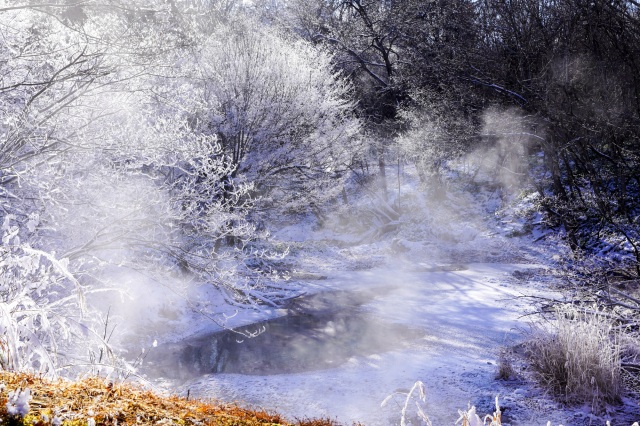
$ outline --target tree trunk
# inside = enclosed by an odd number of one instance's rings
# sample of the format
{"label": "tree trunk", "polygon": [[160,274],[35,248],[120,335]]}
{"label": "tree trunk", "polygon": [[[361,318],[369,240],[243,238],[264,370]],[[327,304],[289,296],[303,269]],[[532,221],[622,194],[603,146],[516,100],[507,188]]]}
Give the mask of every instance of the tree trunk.
{"label": "tree trunk", "polygon": [[379,179],[380,183],[380,187],[382,194],[383,199],[388,202],[388,192],[386,174],[386,166],[383,152],[382,154],[381,152],[378,159],[379,171],[380,174]]}

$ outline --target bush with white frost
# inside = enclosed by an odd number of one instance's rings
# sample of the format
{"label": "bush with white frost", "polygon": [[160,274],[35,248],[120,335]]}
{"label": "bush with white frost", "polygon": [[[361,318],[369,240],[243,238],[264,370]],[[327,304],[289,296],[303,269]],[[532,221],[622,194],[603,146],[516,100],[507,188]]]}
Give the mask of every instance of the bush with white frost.
{"label": "bush with white frost", "polygon": [[78,344],[75,338],[82,338],[85,349],[101,345],[99,337],[90,332],[93,318],[86,316],[85,287],[68,271],[68,259],[57,259],[54,254],[32,248],[29,244],[19,242],[19,228],[15,223],[15,216],[7,215],[2,226],[3,240],[0,249],[0,369],[14,371],[33,371],[55,375],[59,367],[71,356],[70,349]]}
{"label": "bush with white frost", "polygon": [[[244,37],[253,54],[271,56],[272,64],[264,64],[214,37],[203,46],[186,46],[165,29],[171,10],[161,9],[142,29],[131,23],[132,16],[116,7],[89,4],[82,8],[87,19],[83,26],[56,15],[60,10],[45,11],[27,6],[0,11],[0,26],[6,29],[0,49],[0,73],[3,87],[0,102],[0,305],[0,369],[54,374],[64,367],[102,363],[113,353],[105,341],[107,328],[98,310],[87,307],[93,293],[115,290],[114,277],[132,270],[169,285],[183,280],[215,285],[233,305],[258,309],[298,294],[298,289],[281,281],[268,267],[270,260],[281,255],[270,250],[266,233],[250,222],[258,183],[251,172],[267,173],[272,194],[277,186],[294,190],[321,182],[326,184],[348,160],[348,142],[359,130],[358,120],[351,118],[347,84],[330,71],[330,58],[309,45],[297,44],[274,35]],[[242,155],[235,159],[226,141],[241,141]],[[239,164],[251,165],[247,179],[234,179]],[[245,69],[259,77],[252,83],[240,79]],[[242,89],[243,101],[227,96],[236,88]],[[296,168],[287,170],[285,162],[296,157]],[[203,56],[209,61],[200,68],[194,65]],[[298,65],[305,65],[309,75],[301,76]],[[73,344],[77,337],[92,344],[86,345]],[[203,75],[191,74],[197,68]],[[286,194],[291,201],[297,194]]]}
{"label": "bush with white frost", "polygon": [[620,400],[622,389],[621,347],[620,342],[621,332],[615,328],[604,312],[597,309],[581,310],[573,307],[558,309],[556,320],[549,327],[538,329],[527,345],[532,365],[544,384],[571,402],[587,402],[599,409],[604,403],[614,403]]}
{"label": "bush with white frost", "polygon": [[334,70],[330,55],[318,47],[303,41],[289,39],[274,29],[265,28],[256,22],[243,20],[216,29],[197,51],[197,56],[188,67],[196,69],[194,82],[189,93],[194,112],[189,118],[203,134],[216,134],[226,161],[233,166],[228,180],[252,183],[255,194],[260,194],[260,205],[280,209],[306,210],[311,203],[337,196],[341,189],[340,180],[345,176],[354,156],[360,152],[360,122],[354,115],[355,104],[349,100],[352,89],[346,79]]}

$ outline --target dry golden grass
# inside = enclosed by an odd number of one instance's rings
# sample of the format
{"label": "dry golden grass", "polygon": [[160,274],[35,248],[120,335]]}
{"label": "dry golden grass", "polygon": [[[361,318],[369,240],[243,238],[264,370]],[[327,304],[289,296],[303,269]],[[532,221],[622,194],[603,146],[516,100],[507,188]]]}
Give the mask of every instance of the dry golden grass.
{"label": "dry golden grass", "polygon": [[[191,400],[174,396],[162,396],[131,384],[114,384],[105,382],[105,378],[91,377],[75,381],[61,380],[52,381],[28,374],[0,371],[0,383],[5,383],[5,388],[0,394],[0,417],[2,425],[34,425],[41,426],[49,424],[46,419],[52,419],[56,415],[63,419],[63,425],[75,426],[86,425],[91,416],[97,425],[139,425],[143,424],[180,425],[234,425],[241,426],[286,425],[293,424],[303,426],[336,426],[334,421],[322,419],[287,421],[277,414],[259,410],[244,409],[234,405],[217,403],[213,401]],[[29,414],[23,419],[8,416],[6,405],[9,392],[19,389],[30,388],[33,397]]]}
{"label": "dry golden grass", "polygon": [[574,307],[559,308],[555,323],[550,327],[539,329],[527,345],[532,366],[538,374],[542,382],[568,402],[589,403],[594,409],[603,409],[606,403],[619,403],[623,392],[621,360],[621,332],[600,310],[582,311]]}

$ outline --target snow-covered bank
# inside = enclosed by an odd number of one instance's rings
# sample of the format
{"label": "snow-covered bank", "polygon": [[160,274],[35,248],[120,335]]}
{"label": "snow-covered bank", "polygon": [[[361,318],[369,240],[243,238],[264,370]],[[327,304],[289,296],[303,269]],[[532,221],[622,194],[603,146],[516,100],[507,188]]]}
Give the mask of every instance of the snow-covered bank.
{"label": "snow-covered bank", "polygon": [[361,422],[367,425],[387,425],[399,422],[401,400],[380,408],[380,403],[390,394],[409,389],[417,379],[427,384],[427,403],[424,407],[434,424],[453,424],[456,411],[470,402],[482,412],[490,413],[494,396],[499,394],[506,408],[505,421],[511,424],[535,424],[543,419],[566,424],[577,424],[546,398],[535,398],[537,391],[523,383],[495,381],[500,347],[512,344],[518,339],[517,327],[526,327],[526,322],[518,318],[529,311],[529,301],[518,296],[541,291],[515,279],[512,272],[535,266],[511,264],[468,264],[464,270],[413,272],[383,268],[339,274],[322,283],[326,290],[369,288],[373,286],[394,287],[382,297],[377,297],[360,307],[379,319],[418,327],[424,331],[423,336],[391,351],[363,356],[354,356],[335,368],[292,374],[260,375],[219,374],[204,376],[184,384],[181,389],[193,395],[212,397],[276,410],[289,417],[334,417],[341,423]]}
{"label": "snow-covered bank", "polygon": [[[547,268],[566,254],[566,247],[546,241],[537,243],[522,233],[523,221],[518,214],[481,214],[470,209],[471,200],[459,203],[456,198],[446,210],[441,206],[426,213],[418,205],[410,209],[417,217],[429,216],[429,222],[411,222],[411,214],[397,233],[379,239],[361,240],[354,233],[314,225],[312,220],[281,227],[273,236],[290,250],[284,263],[309,297],[321,293],[326,298],[338,293],[348,295],[380,288],[369,300],[350,308],[355,316],[365,315],[372,320],[367,332],[378,324],[398,324],[421,332],[418,338],[409,334],[396,345],[375,352],[356,350],[329,367],[323,362],[304,370],[295,358],[289,372],[265,364],[282,363],[284,348],[301,347],[315,360],[332,350],[330,334],[338,332],[340,341],[349,341],[349,327],[338,327],[330,317],[310,329],[305,341],[293,345],[282,336],[264,345],[250,344],[259,349],[245,351],[241,356],[251,367],[230,372],[195,376],[187,382],[165,381],[166,385],[186,395],[214,398],[278,411],[287,418],[330,417],[343,424],[386,425],[399,424],[405,394],[418,379],[427,385],[427,399],[423,408],[435,425],[455,424],[457,410],[474,404],[481,415],[494,411],[494,399],[497,394],[504,409],[503,420],[506,425],[543,425],[547,423],[570,425],[604,424],[607,417],[593,418],[588,407],[568,408],[557,403],[531,380],[531,376],[519,361],[515,364],[517,379],[506,381],[496,380],[501,352],[522,340],[532,318],[526,315],[534,310],[532,299],[523,296],[563,297],[552,293],[554,277]],[[279,309],[261,306],[259,310],[234,313],[234,307],[221,306],[217,318],[225,318],[227,327],[254,324],[289,315],[288,307]],[[184,328],[177,324],[178,333],[164,333],[158,347],[195,335],[196,340],[219,328],[196,316],[179,316]],[[215,291],[209,290],[200,296],[207,301],[215,300]],[[397,394],[384,408],[379,405],[391,394]],[[345,309],[341,299],[336,299],[334,310]],[[384,337],[390,328],[380,326],[377,332]],[[360,336],[352,336],[353,346],[359,345]],[[415,406],[411,405],[410,414],[415,415]]]}

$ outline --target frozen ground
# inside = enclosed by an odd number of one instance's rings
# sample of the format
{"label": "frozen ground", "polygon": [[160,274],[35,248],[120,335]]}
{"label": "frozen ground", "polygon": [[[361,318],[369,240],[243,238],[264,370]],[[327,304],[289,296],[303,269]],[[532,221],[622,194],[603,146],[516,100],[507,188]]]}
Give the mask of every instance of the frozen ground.
{"label": "frozen ground", "polygon": [[[454,425],[459,410],[473,404],[481,415],[492,413],[495,395],[500,397],[505,425],[546,425],[548,420],[555,425],[603,425],[607,418],[588,415],[588,407],[568,409],[556,403],[530,380],[531,376],[517,359],[514,365],[518,377],[510,381],[495,380],[501,351],[518,343],[529,328],[532,299],[521,296],[561,296],[554,294],[545,268],[564,254],[560,246],[533,244],[533,237],[516,237],[522,231],[522,221],[507,219],[490,221],[455,217],[466,213],[450,211],[432,216],[425,228],[404,227],[392,238],[363,243],[348,234],[316,229],[310,224],[298,224],[282,228],[276,237],[291,248],[289,262],[308,294],[340,294],[340,298],[374,289],[372,296],[356,304],[345,303],[338,299],[326,306],[343,321],[350,315],[366,318],[372,323],[361,333],[377,333],[378,340],[395,329],[388,324],[400,325],[415,331],[394,339],[394,345],[373,349],[359,347],[363,340],[349,327],[332,316],[321,317],[298,344],[286,339],[297,339],[298,334],[282,332],[265,347],[246,346],[252,349],[239,354],[232,373],[200,374],[175,379],[159,378],[156,370],[155,381],[183,394],[275,410],[289,418],[326,417],[347,425],[356,422],[371,426],[399,424],[406,393],[418,379],[427,385],[427,400],[421,406],[435,425]],[[179,320],[155,325],[159,358],[165,357],[165,367],[177,345],[200,338],[218,327],[200,318],[178,315]],[[242,312],[227,320],[227,326],[238,326],[290,315],[286,309],[265,309],[259,312]],[[354,346],[334,356],[336,345]],[[413,401],[408,411],[410,420],[417,413]],[[232,309],[219,312],[218,318],[234,313]],[[379,404],[390,395],[396,395],[383,407]],[[327,355],[325,362],[304,362],[299,359],[322,360]],[[281,366],[291,361],[291,372]]]}
{"label": "frozen ground", "polygon": [[[293,374],[257,375],[225,374],[207,375],[190,381],[181,386],[184,393],[188,388],[191,395],[216,398],[275,410],[290,418],[330,417],[344,424],[360,422],[366,425],[388,425],[398,423],[405,392],[419,379],[427,385],[427,403],[422,407],[436,425],[455,423],[457,409],[465,408],[468,402],[484,413],[491,413],[494,396],[498,395],[506,408],[504,420],[508,424],[542,424],[549,420],[557,423],[574,424],[548,399],[539,397],[538,391],[518,381],[503,382],[495,380],[499,352],[503,346],[515,343],[519,337],[518,328],[527,328],[526,322],[517,319],[529,310],[529,301],[518,296],[538,291],[513,277],[513,271],[536,268],[530,265],[480,263],[441,269],[459,269],[443,271],[436,265],[417,265],[414,271],[407,271],[388,265],[382,268],[345,273],[337,272],[322,284],[325,291],[392,286],[392,290],[359,307],[379,320],[407,324],[422,331],[420,337],[385,352],[361,356],[355,355],[336,367]],[[399,395],[383,408],[379,404],[394,391]],[[327,327],[327,333],[334,333],[333,329]]]}

